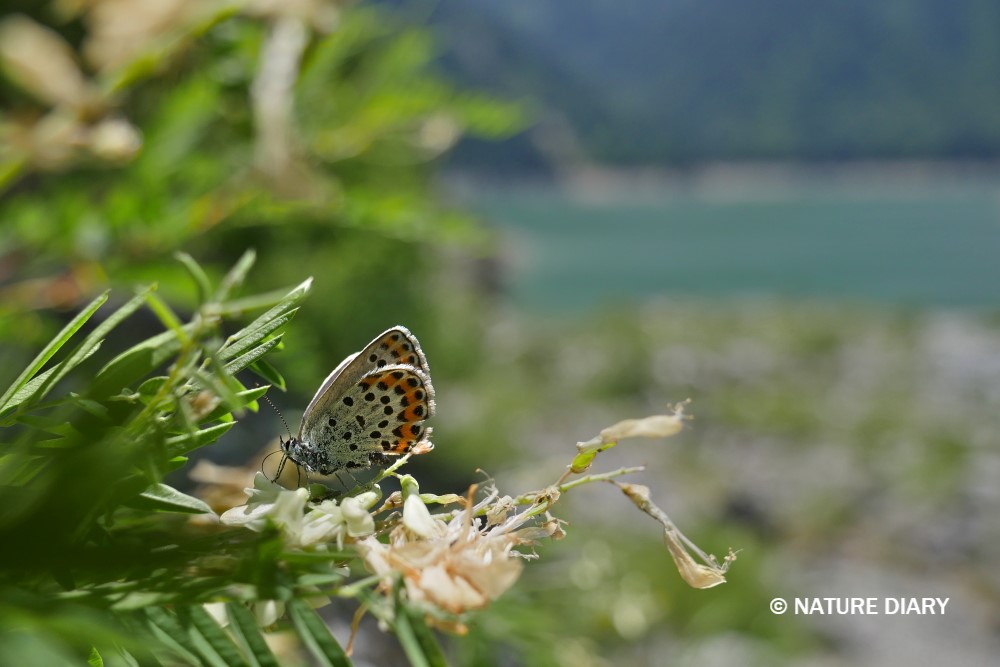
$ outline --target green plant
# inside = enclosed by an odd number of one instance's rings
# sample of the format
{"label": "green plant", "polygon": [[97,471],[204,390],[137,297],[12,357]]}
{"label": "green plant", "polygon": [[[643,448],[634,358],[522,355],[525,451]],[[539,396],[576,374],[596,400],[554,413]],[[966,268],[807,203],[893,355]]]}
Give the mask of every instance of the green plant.
{"label": "green plant", "polygon": [[[240,411],[253,408],[270,386],[247,388],[235,375],[244,368],[277,385],[281,375],[263,357],[281,343],[282,334],[310,289],[311,279],[278,297],[234,296],[255,260],[251,251],[214,287],[192,257],[179,255],[199,293],[200,305],[186,324],[147,286],[82,335],[110,298],[105,293],[73,318],[0,397],[0,423],[4,438],[0,464],[0,534],[6,547],[0,555],[0,663],[9,664],[140,664],[266,665],[279,663],[260,628],[289,625],[321,664],[349,665],[351,661],[312,606],[335,596],[357,601],[359,615],[369,611],[394,632],[412,665],[445,665],[444,654],[430,628],[460,629],[469,613],[484,607],[515,583],[534,543],[563,534],[560,522],[549,513],[562,494],[585,483],[612,481],[640,508],[663,524],[669,548],[685,580],[696,588],[718,585],[726,568],[698,551],[706,564],[696,564],[684,546],[693,547],[650,500],[647,489],[614,481],[636,467],[569,479],[588,471],[597,455],[628,436],[667,437],[682,429],[683,412],[618,423],[579,447],[570,467],[553,485],[515,497],[500,495],[489,483],[460,495],[421,494],[416,478],[398,472],[412,454],[401,457],[370,484],[334,499],[323,485],[288,490],[257,472],[248,503],[224,511],[220,521],[191,519],[215,514],[204,501],[162,483],[165,475],[185,464],[191,451],[210,445],[229,430]],[[100,345],[144,305],[165,329],[98,366]],[[229,336],[224,334],[228,320],[261,310],[265,312]],[[384,499],[378,483],[393,475],[402,488]],[[427,505],[458,505],[458,509],[431,515]]]}
{"label": "green plant", "polygon": [[[68,323],[0,397],[0,426],[3,430],[3,450],[0,456],[0,529],[5,545],[2,608],[6,631],[0,650],[5,664],[28,664],[44,654],[69,660],[81,651],[80,636],[98,647],[107,642],[133,646],[126,629],[134,617],[99,615],[93,610],[122,611],[180,598],[190,603],[215,595],[234,581],[205,569],[203,557],[223,558],[232,546],[230,539],[184,528],[184,514],[212,512],[204,502],[162,483],[163,476],[185,464],[189,452],[214,442],[234,425],[234,414],[253,408],[268,387],[246,388],[234,375],[246,367],[269,379],[276,375],[261,357],[281,343],[281,328],[295,315],[299,302],[308,292],[310,280],[277,298],[234,298],[254,260],[249,252],[214,289],[191,257],[179,256],[199,289],[201,305],[186,324],[157,296],[155,286],[147,287],[109,314],[103,313],[110,296],[103,293]],[[134,345],[98,367],[98,350],[144,306],[160,321],[165,331]],[[265,312],[230,337],[223,334],[226,321],[263,308]],[[204,574],[190,577],[178,589],[176,571],[183,566]],[[83,615],[93,632],[82,632],[72,619]],[[97,322],[85,336],[81,330]]]}

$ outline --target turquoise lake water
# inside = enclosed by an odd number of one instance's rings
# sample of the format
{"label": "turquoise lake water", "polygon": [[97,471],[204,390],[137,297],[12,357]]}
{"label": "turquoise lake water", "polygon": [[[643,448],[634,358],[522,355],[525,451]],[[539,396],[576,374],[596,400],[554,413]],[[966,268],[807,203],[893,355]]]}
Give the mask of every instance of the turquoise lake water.
{"label": "turquoise lake water", "polygon": [[516,304],[529,309],[579,311],[611,303],[634,302],[665,296],[725,298],[770,297],[922,307],[934,306],[988,308],[1000,306],[1000,185],[981,185],[879,191],[870,187],[822,189],[707,197],[692,195],[587,198],[553,190],[531,189],[481,191],[464,199],[502,235],[505,252],[505,286]]}

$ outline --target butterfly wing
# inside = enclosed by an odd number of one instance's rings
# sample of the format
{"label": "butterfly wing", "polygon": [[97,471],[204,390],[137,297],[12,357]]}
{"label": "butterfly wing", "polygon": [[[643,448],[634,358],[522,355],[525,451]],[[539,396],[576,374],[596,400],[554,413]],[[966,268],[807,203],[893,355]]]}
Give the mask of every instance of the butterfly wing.
{"label": "butterfly wing", "polygon": [[304,413],[298,440],[310,444],[310,465],[324,475],[341,468],[358,468],[384,462],[388,457],[405,453],[415,444],[429,435],[429,429],[424,430],[423,422],[434,413],[434,392],[426,359],[416,339],[405,327],[396,326],[379,335],[360,352],[345,359],[326,379]]}
{"label": "butterfly wing", "polygon": [[417,368],[407,365],[388,365],[370,372],[354,383],[343,387],[337,380],[336,401],[326,402],[324,409],[303,425],[302,439],[312,444],[317,457],[309,463],[323,475],[342,468],[366,468],[374,464],[385,463],[389,457],[404,454],[430,433],[422,424],[434,411],[433,392],[429,377]]}
{"label": "butterfly wing", "polygon": [[[304,412],[300,432],[300,437],[304,436],[313,419],[318,419],[326,409],[345,388],[355,383],[372,370],[400,364],[412,366],[423,372],[429,380],[430,374],[426,359],[415,336],[405,327],[397,325],[382,333],[368,344],[363,350],[348,357],[332,371],[321,386]],[[433,399],[433,387],[429,389]]]}

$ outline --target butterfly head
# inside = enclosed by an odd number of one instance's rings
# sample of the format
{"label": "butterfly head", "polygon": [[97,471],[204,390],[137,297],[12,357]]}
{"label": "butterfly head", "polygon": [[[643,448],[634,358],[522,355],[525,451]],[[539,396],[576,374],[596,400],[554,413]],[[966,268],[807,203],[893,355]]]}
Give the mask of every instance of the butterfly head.
{"label": "butterfly head", "polygon": [[307,443],[295,437],[291,436],[285,440],[279,438],[280,448],[285,457],[300,465],[307,464],[307,461],[304,460],[310,448]]}

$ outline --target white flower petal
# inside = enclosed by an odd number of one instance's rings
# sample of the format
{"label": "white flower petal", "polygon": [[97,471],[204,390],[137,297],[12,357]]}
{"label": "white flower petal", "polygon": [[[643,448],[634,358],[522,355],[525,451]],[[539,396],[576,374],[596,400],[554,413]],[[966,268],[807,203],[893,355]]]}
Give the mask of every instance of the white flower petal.
{"label": "white flower petal", "polygon": [[426,506],[416,494],[407,497],[404,502],[403,513],[403,524],[416,535],[425,539],[431,539],[444,533],[442,524],[433,518]]}
{"label": "white flower petal", "polygon": [[420,572],[419,586],[423,597],[433,602],[438,606],[453,613],[459,613],[466,610],[480,608],[486,605],[489,599],[485,596],[462,577],[451,576],[442,565],[435,565]]}
{"label": "white flower petal", "polygon": [[[360,499],[356,497],[347,497],[341,503],[341,508],[347,528],[347,534],[353,537],[359,537],[369,535],[373,533],[375,528],[374,519],[369,513],[363,504],[367,499]],[[375,500],[373,499],[370,504],[374,504]]]}
{"label": "white flower petal", "polygon": [[225,627],[229,624],[229,621],[225,603],[218,602],[216,603],[206,603],[202,605],[205,610],[220,626]]}
{"label": "white flower petal", "polygon": [[273,625],[284,614],[285,606],[283,602],[275,600],[267,600],[254,603],[253,608],[258,624],[262,627],[267,627]]}

